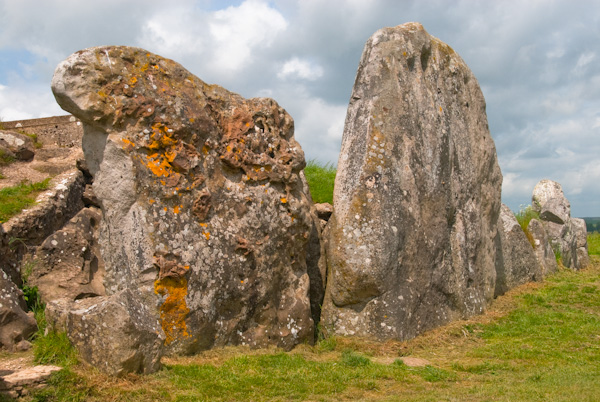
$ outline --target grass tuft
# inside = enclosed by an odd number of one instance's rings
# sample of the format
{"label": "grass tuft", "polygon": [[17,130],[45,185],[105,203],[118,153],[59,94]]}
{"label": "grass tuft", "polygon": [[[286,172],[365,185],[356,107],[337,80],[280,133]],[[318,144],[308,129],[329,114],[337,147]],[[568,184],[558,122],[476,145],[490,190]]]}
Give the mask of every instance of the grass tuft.
{"label": "grass tuft", "polygon": [[16,160],[13,156],[5,152],[4,150],[0,149],[0,166],[7,166],[15,162]]}
{"label": "grass tuft", "polygon": [[333,191],[336,172],[337,171],[335,167],[329,163],[325,164],[321,164],[315,160],[310,160],[304,170],[304,171],[310,190],[311,195],[315,203],[333,203]]}
{"label": "grass tuft", "polygon": [[526,235],[532,247],[535,247],[535,242],[531,233],[529,232],[528,227],[529,224],[532,219],[539,219],[539,213],[533,210],[531,204],[526,206],[521,206],[519,212],[515,214],[515,216],[519,224]]}
{"label": "grass tuft", "polygon": [[50,177],[42,182],[34,183],[23,182],[17,186],[0,189],[0,222],[5,222],[12,217],[20,213],[24,209],[34,204],[37,195],[48,188],[50,179]]}

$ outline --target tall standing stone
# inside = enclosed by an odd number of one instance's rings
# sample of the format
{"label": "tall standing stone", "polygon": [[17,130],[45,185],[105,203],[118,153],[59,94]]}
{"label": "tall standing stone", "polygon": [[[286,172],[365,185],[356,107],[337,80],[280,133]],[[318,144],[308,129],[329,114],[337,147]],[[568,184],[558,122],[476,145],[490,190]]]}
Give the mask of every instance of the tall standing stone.
{"label": "tall standing stone", "polygon": [[[133,315],[148,314],[159,322],[167,351],[189,353],[219,345],[238,344],[291,348],[297,343],[312,341],[314,324],[311,315],[309,272],[318,272],[318,267],[307,267],[307,247],[317,220],[299,176],[305,164],[302,149],[293,137],[294,121],[274,100],[263,98],[245,99],[218,86],[205,83],[176,63],[141,49],[124,47],[98,47],[76,52],[57,67],[51,87],[60,106],[81,120],[84,126],[83,147],[87,164],[94,177],[93,189],[102,206],[103,218],[100,228],[99,243],[105,266],[104,285],[109,296],[131,290],[144,310]],[[102,316],[123,316],[123,311],[113,314],[107,310]],[[142,365],[155,359],[136,358]]]}
{"label": "tall standing stone", "polygon": [[322,321],[325,328],[333,333],[388,338],[406,339],[451,320],[482,312],[494,295],[497,224],[500,208],[501,174],[486,117],[484,99],[476,79],[461,58],[447,45],[428,34],[419,23],[409,23],[397,27],[380,29],[366,43],[360,63],[347,114],[334,193],[334,212],[329,224],[327,257],[329,273]]}

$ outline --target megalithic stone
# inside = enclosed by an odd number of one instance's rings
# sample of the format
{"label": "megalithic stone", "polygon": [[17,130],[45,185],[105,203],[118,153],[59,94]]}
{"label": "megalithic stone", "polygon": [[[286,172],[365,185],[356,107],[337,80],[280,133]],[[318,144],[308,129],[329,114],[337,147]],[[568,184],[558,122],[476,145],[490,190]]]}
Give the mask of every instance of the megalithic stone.
{"label": "megalithic stone", "polygon": [[499,214],[502,177],[486,117],[484,98],[476,79],[465,63],[451,47],[428,34],[420,23],[408,23],[397,27],[380,29],[367,41],[360,62],[347,113],[334,192],[334,212],[329,224],[327,256],[328,262],[328,279],[322,319],[324,328],[332,333],[376,337],[382,339],[409,339],[426,330],[450,321],[482,312],[494,295],[497,222]]}

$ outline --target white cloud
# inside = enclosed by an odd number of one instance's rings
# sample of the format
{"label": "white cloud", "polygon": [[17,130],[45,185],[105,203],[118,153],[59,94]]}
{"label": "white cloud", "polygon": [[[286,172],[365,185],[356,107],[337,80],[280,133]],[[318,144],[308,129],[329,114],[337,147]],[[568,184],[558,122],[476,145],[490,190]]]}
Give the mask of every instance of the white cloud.
{"label": "white cloud", "polygon": [[237,7],[231,7],[215,12],[208,24],[210,33],[215,49],[212,61],[216,68],[232,71],[240,70],[245,64],[251,61],[254,48],[261,47],[269,47],[281,32],[285,30],[288,24],[284,17],[276,10],[264,2],[256,0],[247,0]]}
{"label": "white cloud", "polygon": [[299,78],[311,81],[317,80],[323,76],[323,68],[320,66],[307,60],[305,60],[294,57],[284,63],[278,75],[279,79],[294,78]]}
{"label": "white cloud", "polygon": [[4,121],[27,119],[48,116],[63,115],[68,113],[61,110],[50,91],[45,90],[45,88],[36,87],[25,87],[17,88],[0,85],[0,118]]}

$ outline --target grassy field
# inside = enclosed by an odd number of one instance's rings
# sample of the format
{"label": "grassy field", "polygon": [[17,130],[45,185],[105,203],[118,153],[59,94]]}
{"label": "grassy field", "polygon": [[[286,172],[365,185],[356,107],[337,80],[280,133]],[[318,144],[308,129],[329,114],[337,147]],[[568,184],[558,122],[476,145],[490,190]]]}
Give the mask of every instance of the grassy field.
{"label": "grassy field", "polygon": [[40,192],[47,189],[50,179],[47,179],[38,183],[28,183],[24,182],[17,186],[0,189],[0,223],[5,222],[13,216],[17,215],[22,210],[34,204],[37,196]]}
{"label": "grassy field", "polygon": [[600,232],[594,232],[592,233],[588,233],[588,253],[591,255],[596,255],[600,256]]}
{"label": "grassy field", "polygon": [[332,204],[333,202],[333,191],[336,172],[336,168],[328,163],[324,165],[314,160],[308,162],[304,172],[309,185],[312,198],[315,203],[322,203],[326,202]]}
{"label": "grassy field", "polygon": [[[368,340],[336,337],[323,340],[315,346],[302,345],[287,353],[275,349],[258,350],[236,347],[208,351],[193,357],[163,358],[164,370],[147,376],[129,375],[121,379],[110,378],[86,366],[75,364],[63,339],[35,341],[36,354],[48,362],[58,362],[68,368],[53,377],[50,387],[27,397],[31,401],[283,401],[297,400],[326,401],[352,400],[421,401],[597,401],[600,394],[600,257],[592,257],[593,266],[578,272],[562,269],[543,283],[529,284],[514,290],[497,299],[485,315],[447,325],[407,342],[373,342]],[[406,356],[421,358],[429,363],[423,367],[409,367],[399,359]]]}

